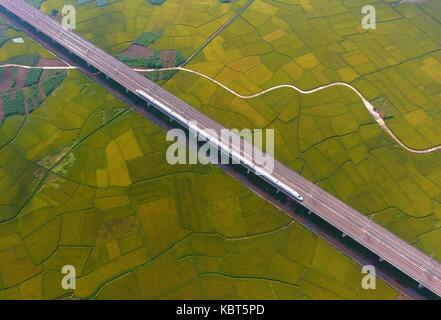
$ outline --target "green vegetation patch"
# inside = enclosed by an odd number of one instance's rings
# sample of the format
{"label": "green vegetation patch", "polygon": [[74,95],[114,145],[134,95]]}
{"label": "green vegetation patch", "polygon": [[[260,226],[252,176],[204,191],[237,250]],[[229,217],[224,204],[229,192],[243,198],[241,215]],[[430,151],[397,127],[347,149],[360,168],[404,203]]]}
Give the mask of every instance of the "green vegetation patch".
{"label": "green vegetation patch", "polygon": [[27,98],[29,109],[30,112],[34,111],[37,107],[43,103],[43,100],[40,95],[40,94],[37,83],[29,87],[28,92]]}
{"label": "green vegetation patch", "polygon": [[176,70],[168,70],[164,71],[159,71],[149,72],[144,75],[149,79],[153,81],[157,81],[157,82],[161,83],[167,80],[172,78],[178,71]]}
{"label": "green vegetation patch", "polygon": [[29,71],[27,77],[25,80],[24,85],[26,86],[30,86],[37,83],[40,79],[41,75],[42,75],[43,71],[42,69],[32,69],[30,70]]}
{"label": "green vegetation patch", "polygon": [[[152,57],[148,58],[137,58],[129,57],[122,55],[118,55],[117,58],[122,62],[133,68],[142,68],[155,69],[159,69],[164,67],[163,60],[160,52],[155,52]],[[186,58],[181,52],[177,51],[176,54],[176,60],[173,66],[178,66],[184,62]]]}
{"label": "green vegetation patch", "polygon": [[147,59],[141,58],[134,58],[123,56],[118,56],[118,59],[124,63],[131,67],[148,68],[152,68],[157,69],[162,68],[163,64],[162,63],[161,58],[159,53],[155,53],[152,57]]}
{"label": "green vegetation patch", "polygon": [[6,63],[13,64],[26,65],[33,66],[37,64],[40,59],[40,56],[35,54],[31,54],[29,55],[23,55],[15,57],[12,58],[6,61]]}
{"label": "green vegetation patch", "polygon": [[6,116],[16,115],[19,114],[23,114],[24,110],[24,96],[22,91],[18,91],[17,90],[15,99],[11,99],[10,94],[5,92],[2,96],[4,112]]}
{"label": "green vegetation patch", "polygon": [[2,47],[4,43],[6,43],[9,39],[9,38],[5,36],[1,36],[0,34],[0,48]]}
{"label": "green vegetation patch", "polygon": [[62,84],[64,80],[66,75],[65,73],[61,73],[61,74],[56,75],[43,81],[43,88],[46,96],[47,96],[60,85]]}
{"label": "green vegetation patch", "polygon": [[134,42],[136,44],[144,46],[148,46],[152,44],[161,37],[161,33],[151,32],[145,32],[137,38]]}

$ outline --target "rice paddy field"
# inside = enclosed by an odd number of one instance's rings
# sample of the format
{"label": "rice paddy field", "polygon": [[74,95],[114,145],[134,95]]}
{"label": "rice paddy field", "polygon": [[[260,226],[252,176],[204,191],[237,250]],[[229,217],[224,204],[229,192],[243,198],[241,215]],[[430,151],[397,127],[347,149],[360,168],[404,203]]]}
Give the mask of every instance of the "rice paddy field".
{"label": "rice paddy field", "polygon": [[[335,81],[344,81],[352,84],[383,113],[389,115],[386,121],[394,133],[408,146],[419,149],[432,147],[439,144],[439,110],[441,83],[436,77],[439,72],[441,29],[441,3],[429,0],[419,4],[406,3],[392,6],[381,1],[372,2],[377,9],[378,26],[374,32],[361,29],[359,18],[362,6],[367,1],[283,1],[255,1],[248,10],[208,46],[186,67],[206,74],[243,95],[256,93],[276,85],[292,84],[306,90]],[[405,151],[381,129],[366,110],[359,97],[349,89],[334,87],[309,95],[301,95],[290,89],[282,89],[251,100],[240,99],[210,81],[192,74],[181,72],[165,86],[228,127],[266,127],[276,129],[276,157],[330,192],[435,258],[441,260],[440,199],[441,183],[440,152],[418,155]]]}
{"label": "rice paddy field", "polygon": [[[245,188],[214,166],[169,166],[165,156],[167,145],[164,132],[76,71],[68,71],[59,86],[45,97],[40,106],[28,114],[17,114],[5,118],[0,127],[0,299],[92,299],[194,299],[394,299],[400,294],[379,280],[375,291],[362,290],[360,266]],[[440,143],[439,118],[441,56],[439,52],[441,5],[433,0],[418,4],[392,4],[382,1],[372,1],[377,8],[378,30],[366,31],[360,28],[361,7],[369,1],[255,0],[248,9],[186,64],[188,68],[201,72],[242,94],[251,94],[286,82],[307,90],[336,80],[351,83],[388,116],[387,122],[401,140],[413,148],[427,148]],[[241,99],[210,81],[194,74],[179,72],[161,81],[165,88],[229,128],[273,128],[276,132],[276,157],[300,173],[438,260],[441,252],[441,153],[415,155],[402,149],[375,123],[357,96],[348,89],[335,87],[309,95],[302,95],[290,89],[281,89],[254,99]],[[162,5],[150,5],[147,1],[124,0],[77,4],[78,33],[118,57],[139,42],[153,54],[173,50],[188,59],[220,26],[229,20],[245,1],[228,3],[212,0],[165,1]],[[22,34],[17,34],[25,40],[23,47],[7,40],[0,49],[0,63],[32,55],[48,59],[56,58]],[[78,275],[77,290],[67,292],[61,288],[61,268],[66,264],[75,265]],[[41,2],[41,9],[48,14],[68,1],[49,0]],[[146,33],[160,35],[152,40]]]}
{"label": "rice paddy field", "polygon": [[[230,298],[234,299],[257,298],[299,299],[334,298],[393,298],[398,294],[380,281],[376,291],[364,291],[360,285],[362,275],[358,266],[340,253],[214,167],[198,166],[170,166],[164,161],[166,148],[165,133],[133,111],[124,109],[102,89],[97,88],[79,74],[72,72],[64,84],[47,103],[29,117],[41,117],[47,125],[56,123],[57,100],[86,113],[65,143],[61,153],[50,152],[50,147],[40,147],[41,153],[34,152],[33,162],[40,163],[43,171],[39,180],[40,187],[31,195],[16,217],[0,224],[2,298],[133,298],[137,299],[204,298]],[[75,292],[61,290],[61,267],[67,264],[76,266],[79,278]],[[81,90],[81,86],[90,86],[104,101],[103,106],[85,105],[91,97]],[[33,146],[13,143],[24,154]],[[25,140],[26,131],[20,131],[16,140]]]}
{"label": "rice paddy field", "polygon": [[103,5],[97,5],[97,1],[81,1],[85,3],[78,5],[76,0],[48,0],[41,3],[41,10],[49,14],[55,9],[61,12],[61,7],[65,4],[74,5],[77,10],[76,19],[78,32],[98,46],[112,53],[117,54],[127,48],[141,35],[146,32],[154,32],[162,34],[161,38],[153,45],[152,50],[166,50],[170,49],[179,50],[186,56],[190,55],[213,33],[232,16],[237,9],[244,4],[244,0],[235,1],[224,5],[219,1],[193,0],[188,1],[168,0],[162,5],[149,5],[148,0],[111,0],[103,1]]}

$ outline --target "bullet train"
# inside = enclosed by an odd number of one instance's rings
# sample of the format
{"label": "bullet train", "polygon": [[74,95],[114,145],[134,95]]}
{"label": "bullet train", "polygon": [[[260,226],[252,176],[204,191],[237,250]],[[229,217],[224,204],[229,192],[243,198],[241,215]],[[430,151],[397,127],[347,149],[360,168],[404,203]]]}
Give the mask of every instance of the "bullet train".
{"label": "bullet train", "polygon": [[304,200],[304,197],[287,185],[274,177],[263,168],[243,157],[228,146],[216,139],[210,139],[206,132],[197,127],[194,122],[191,122],[186,119],[180,114],[174,111],[164,104],[142,90],[137,89],[136,92],[140,97],[148,101],[161,111],[172,117],[181,124],[189,128],[220,149],[229,154],[233,158],[252,170],[266,181],[282,192],[300,202]]}

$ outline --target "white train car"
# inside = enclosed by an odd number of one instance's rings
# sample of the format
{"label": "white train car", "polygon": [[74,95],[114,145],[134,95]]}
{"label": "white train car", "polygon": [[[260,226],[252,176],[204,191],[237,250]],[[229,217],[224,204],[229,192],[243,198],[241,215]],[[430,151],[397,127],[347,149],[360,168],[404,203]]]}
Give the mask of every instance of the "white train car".
{"label": "white train car", "polygon": [[225,145],[223,142],[216,139],[210,139],[206,132],[205,132],[186,119],[181,115],[177,113],[147,93],[141,90],[136,90],[136,93],[142,98],[147,100],[159,109],[175,119],[180,123],[204,138],[238,161],[254,172],[276,188],[284,193],[300,202],[304,200],[304,197],[287,185],[274,177],[265,170],[249,160],[241,156],[229,146]]}

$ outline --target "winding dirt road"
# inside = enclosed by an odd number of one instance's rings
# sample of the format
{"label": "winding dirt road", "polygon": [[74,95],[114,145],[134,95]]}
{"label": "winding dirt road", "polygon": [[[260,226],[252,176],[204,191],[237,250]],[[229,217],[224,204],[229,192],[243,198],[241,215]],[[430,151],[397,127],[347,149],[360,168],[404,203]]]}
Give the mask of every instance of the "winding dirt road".
{"label": "winding dirt road", "polygon": [[[364,97],[360,91],[350,84],[343,82],[335,82],[324,85],[308,90],[304,90],[293,85],[289,84],[283,84],[272,87],[252,95],[242,95],[213,78],[197,71],[182,67],[171,67],[173,68],[149,69],[132,68],[134,71],[143,73],[146,72],[169,71],[181,71],[194,74],[206,79],[221,87],[237,97],[244,99],[253,99],[266,94],[270,92],[286,88],[288,88],[305,95],[314,93],[333,87],[344,87],[348,88],[354,92],[359,96],[365,107],[372,117],[383,130],[398,144],[404,149],[409,152],[417,154],[428,154],[441,150],[441,144],[427,149],[415,149],[408,146],[396,136],[370,102]],[[68,65],[64,67],[40,67],[12,64],[6,64],[4,65],[0,65],[0,68],[13,67],[29,69],[60,70],[70,70],[77,69],[76,67]]]}

